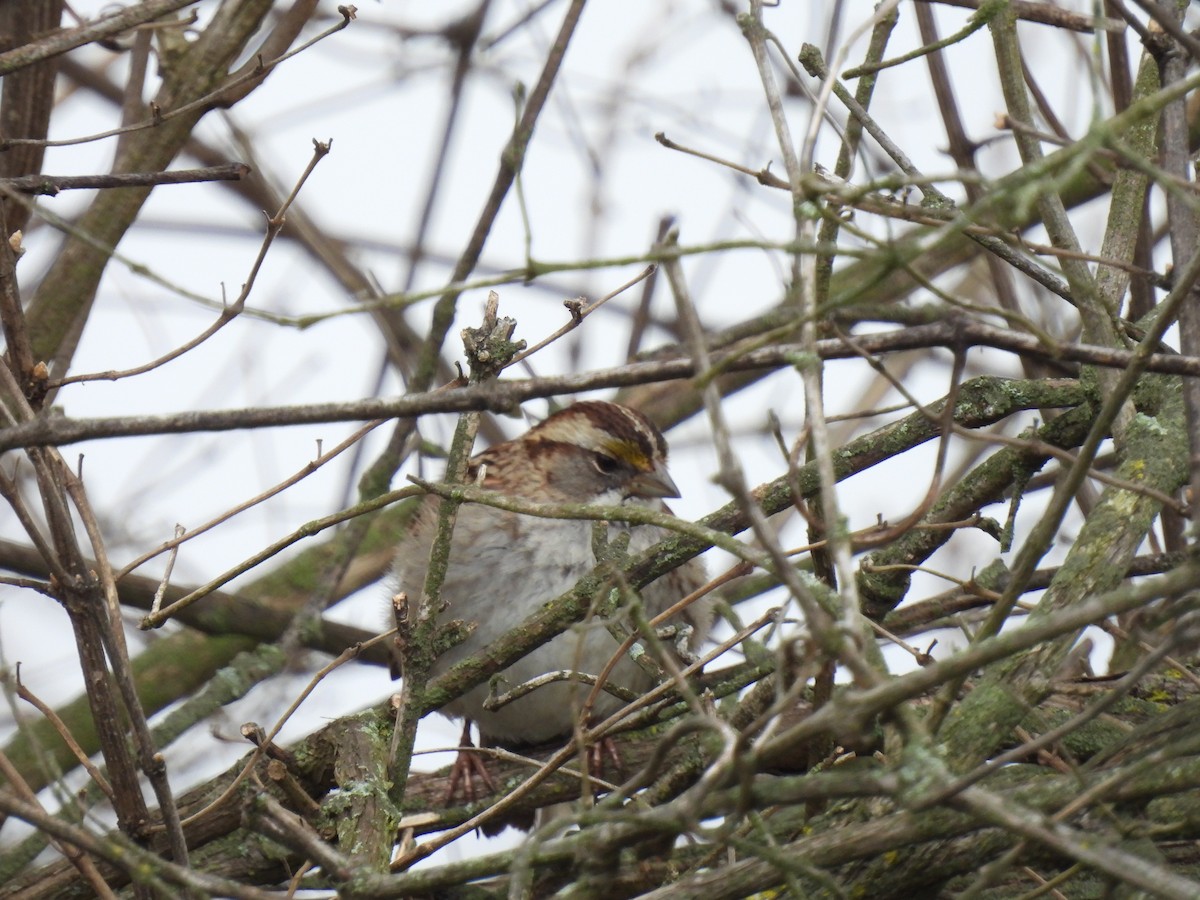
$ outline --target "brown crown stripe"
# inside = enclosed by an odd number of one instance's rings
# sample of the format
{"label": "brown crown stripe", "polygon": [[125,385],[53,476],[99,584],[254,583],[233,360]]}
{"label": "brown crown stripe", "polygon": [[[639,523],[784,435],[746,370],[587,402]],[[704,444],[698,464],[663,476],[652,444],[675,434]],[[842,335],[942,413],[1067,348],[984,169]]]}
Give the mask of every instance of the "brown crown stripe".
{"label": "brown crown stripe", "polygon": [[[572,437],[581,438],[588,429],[580,429],[578,420],[583,417],[592,427],[592,437],[602,437],[605,443],[614,439],[634,446],[645,460],[665,459],[667,455],[666,441],[656,427],[641,412],[605,401],[581,401],[552,416],[530,431],[530,437],[540,437],[552,440],[568,440]],[[593,441],[595,450],[605,449],[599,441]]]}

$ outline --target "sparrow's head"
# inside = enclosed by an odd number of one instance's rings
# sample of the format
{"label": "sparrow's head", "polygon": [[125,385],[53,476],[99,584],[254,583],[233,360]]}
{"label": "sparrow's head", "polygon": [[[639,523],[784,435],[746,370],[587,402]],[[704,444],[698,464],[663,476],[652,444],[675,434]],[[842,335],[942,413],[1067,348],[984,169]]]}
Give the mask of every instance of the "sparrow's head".
{"label": "sparrow's head", "polygon": [[582,401],[551,416],[520,438],[533,465],[542,470],[547,487],[556,492],[580,501],[612,502],[632,498],[645,499],[679,497],[679,490],[667,471],[667,445],[661,433],[644,415],[630,408],[603,401]]}

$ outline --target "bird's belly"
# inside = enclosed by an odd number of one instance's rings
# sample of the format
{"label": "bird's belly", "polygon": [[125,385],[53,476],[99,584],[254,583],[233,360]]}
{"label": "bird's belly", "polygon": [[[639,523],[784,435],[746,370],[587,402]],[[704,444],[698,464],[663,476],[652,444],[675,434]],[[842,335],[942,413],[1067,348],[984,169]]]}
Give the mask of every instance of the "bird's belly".
{"label": "bird's belly", "polygon": [[[439,656],[433,674],[441,674],[456,663],[492,645],[551,600],[567,592],[594,568],[590,522],[552,523],[553,539],[561,545],[565,533],[571,535],[574,552],[559,555],[558,565],[545,564],[550,555],[534,539],[521,551],[506,541],[466,548],[491,574],[485,583],[465,583],[452,577],[463,569],[452,567],[441,596],[450,602],[441,615],[442,622],[458,619],[475,623],[475,629],[463,642]],[[484,710],[482,705],[489,693],[489,683],[479,685],[445,706],[442,711],[475,720],[483,735],[505,744],[535,744],[570,735],[580,710],[593,688],[590,684],[563,681],[545,685],[495,711]],[[547,673],[565,670],[598,676],[620,647],[603,623],[594,619],[574,626],[501,671],[498,694]],[[637,691],[644,691],[653,681],[627,657],[619,662],[607,681]],[[609,693],[601,693],[593,710],[596,715],[607,716],[622,704]]]}
{"label": "bird's belly", "polygon": [[[489,683],[480,684],[445,707],[445,712],[473,719],[478,725],[482,735],[506,745],[543,743],[570,734],[594,686],[576,681],[557,681],[540,687],[495,711],[482,709],[490,690]],[[547,673],[566,671],[598,676],[620,647],[602,623],[593,621],[572,628],[532,652],[501,672],[495,691],[499,694]],[[650,687],[651,679],[626,656],[618,662],[607,682],[640,692]],[[594,716],[604,717],[618,709],[622,701],[603,691],[591,710]]]}

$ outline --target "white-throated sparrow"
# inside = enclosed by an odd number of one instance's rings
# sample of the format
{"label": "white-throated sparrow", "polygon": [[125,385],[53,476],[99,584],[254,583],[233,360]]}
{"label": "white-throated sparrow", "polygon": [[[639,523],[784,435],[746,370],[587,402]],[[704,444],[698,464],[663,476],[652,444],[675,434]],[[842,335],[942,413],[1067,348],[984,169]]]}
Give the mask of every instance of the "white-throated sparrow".
{"label": "white-throated sparrow", "polygon": [[[611,403],[585,400],[553,415],[518,438],[493,446],[472,458],[468,476],[487,489],[535,503],[641,503],[662,509],[662,498],[680,496],[666,469],[667,445],[659,431],[642,413]],[[459,508],[441,598],[441,621],[459,619],[475,623],[475,630],[461,643],[444,653],[435,664],[433,676],[498,640],[550,600],[566,592],[595,567],[591,521],[540,518],[467,503]],[[580,707],[592,689],[586,684],[554,681],[492,712],[482,708],[490,688],[482,683],[447,705],[442,712],[476,721],[485,744],[512,746],[541,743],[571,735]],[[587,621],[536,649],[501,672],[508,689],[546,673],[569,670],[598,676],[619,645],[601,621]],[[437,527],[437,499],[432,497],[422,505],[394,566],[396,588],[415,598],[421,595],[427,570],[429,550]],[[646,615],[655,615],[706,583],[703,563],[697,558],[641,589]],[[661,527],[609,525],[610,540],[629,529],[628,553],[636,555],[668,536]],[[613,669],[609,682],[640,693],[651,687],[652,678],[626,656]],[[694,647],[707,633],[712,607],[701,599],[680,616],[692,628],[691,641]],[[605,692],[592,712],[601,717],[620,707],[620,700]]]}

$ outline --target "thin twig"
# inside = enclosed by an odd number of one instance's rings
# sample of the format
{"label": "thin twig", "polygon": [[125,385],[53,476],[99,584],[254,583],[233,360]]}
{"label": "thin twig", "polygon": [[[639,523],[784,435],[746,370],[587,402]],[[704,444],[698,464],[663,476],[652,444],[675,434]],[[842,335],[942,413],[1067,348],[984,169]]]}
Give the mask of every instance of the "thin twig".
{"label": "thin twig", "polygon": [[68,176],[37,174],[6,178],[0,178],[0,185],[27,194],[53,196],[64,190],[95,189],[107,189],[236,180],[244,178],[251,170],[243,163],[231,163],[226,165],[158,172]]}
{"label": "thin twig", "polygon": [[[449,388],[394,397],[335,403],[233,410],[203,410],[171,415],[80,419],[46,416],[0,430],[0,450],[47,445],[61,446],[93,438],[213,431],[419,416],[431,413],[452,413],[470,409],[506,411],[528,400],[563,394],[696,377],[694,361],[687,357],[675,357],[571,375],[505,380],[489,384]],[[1067,361],[1124,370],[1136,361],[1140,371],[1200,377],[1200,358],[1141,348],[1133,351],[1084,343],[1048,342],[969,319],[958,319],[859,336],[855,339],[864,351],[874,354],[935,347],[964,349],[985,346],[1047,361]],[[713,374],[775,368],[792,365],[807,350],[801,345],[785,344],[752,350],[713,352]],[[859,356],[839,339],[820,340],[810,351],[823,360],[844,359]],[[1156,339],[1148,346],[1161,347]]]}
{"label": "thin twig", "polygon": [[255,742],[255,748],[237,775],[220,795],[200,810],[188,816],[182,823],[185,827],[193,825],[234,797],[240,786],[254,771],[256,765],[285,725],[326,676],[353,659],[367,646],[389,640],[395,635],[394,629],[372,638],[369,642],[346,649],[337,657],[318,670],[262,739]]}
{"label": "thin twig", "polygon": [[357,445],[366,435],[383,424],[385,420],[380,419],[367,423],[334,447],[307,463],[292,475],[257,495],[223,512],[218,516],[195,528],[181,532],[177,528],[175,536],[154,549],[142,554],[124,566],[115,576],[118,582],[148,561],[166,552],[174,550],[184,543],[205,533],[215,527],[228,521],[239,514],[275,496],[298,483],[349,449]]}
{"label": "thin twig", "polygon": [[253,288],[268,251],[284,225],[286,213],[317,164],[322,159],[330,152],[331,142],[321,142],[313,139],[313,156],[291,191],[275,214],[267,219],[266,233],[246,280],[235,302],[224,309],[216,321],[198,336],[158,358],[147,363],[128,369],[70,376],[49,385],[54,388],[74,383],[102,380],[113,381],[152,371],[184,355],[203,343],[240,315]]}
{"label": "thin twig", "polygon": [[18,697],[33,705],[51,724],[55,731],[68,747],[79,763],[87,772],[97,787],[111,801],[113,797],[113,789],[98,767],[92,763],[88,755],[79,745],[66,724],[53,708],[41,701],[21,680],[18,669],[16,684]]}
{"label": "thin twig", "polygon": [[[49,147],[69,146],[96,141],[133,132],[156,127],[173,118],[208,109],[222,101],[228,94],[262,79],[271,70],[317,43],[347,27],[353,19],[355,10],[354,6],[338,6],[342,20],[299,46],[271,60],[262,60],[207,94],[179,107],[165,111],[152,106],[152,117],[140,122],[81,137],[54,140],[27,138],[9,138],[0,140],[0,149],[21,145],[35,145]],[[144,16],[149,7],[161,7],[162,11],[149,18],[154,18],[195,1],[191,0],[159,0],[140,4],[131,10]],[[25,51],[24,47],[0,55],[0,76],[15,68],[8,62],[10,58]],[[56,51],[61,52],[97,39],[94,35]],[[93,33],[81,28],[77,33],[81,35]],[[105,22],[118,19],[121,14],[117,14]],[[116,33],[129,27],[125,25],[112,33]]]}

